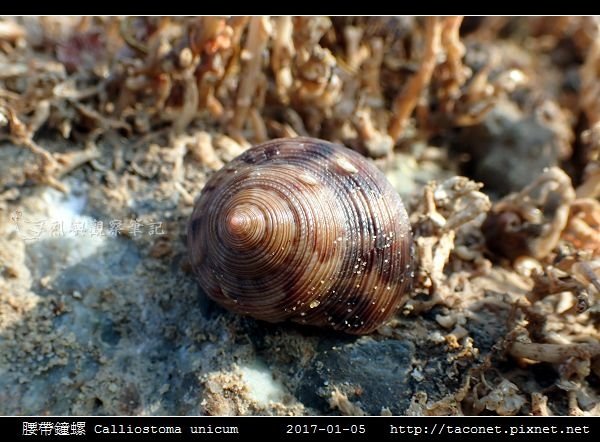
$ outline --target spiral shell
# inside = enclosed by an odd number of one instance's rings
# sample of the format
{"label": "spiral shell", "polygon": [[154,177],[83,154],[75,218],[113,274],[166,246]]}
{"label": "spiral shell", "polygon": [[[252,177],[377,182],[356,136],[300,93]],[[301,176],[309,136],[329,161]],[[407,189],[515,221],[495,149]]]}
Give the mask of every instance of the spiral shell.
{"label": "spiral shell", "polygon": [[290,321],[331,328],[354,334],[363,334],[374,330],[392,315],[404,299],[412,278],[412,238],[409,221],[401,199],[380,171],[359,154],[342,146],[311,138],[276,139],[249,149],[211,177],[197,201],[188,226],[188,244],[192,265],[201,286],[209,297],[230,310],[269,322]]}

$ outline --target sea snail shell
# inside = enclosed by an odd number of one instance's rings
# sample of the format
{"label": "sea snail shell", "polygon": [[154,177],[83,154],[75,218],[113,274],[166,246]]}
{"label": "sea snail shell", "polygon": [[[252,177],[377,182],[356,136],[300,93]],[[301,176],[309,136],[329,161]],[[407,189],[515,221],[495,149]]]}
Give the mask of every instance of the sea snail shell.
{"label": "sea snail shell", "polygon": [[412,260],[412,238],[409,221],[401,199],[380,171],[359,154],[343,146],[311,138],[276,139],[249,149],[212,176],[206,184],[196,204],[188,226],[188,244],[192,265],[201,286],[210,298],[232,311],[270,322],[289,321],[327,327],[353,334],[369,333],[391,317],[405,298],[405,294],[411,284]]}

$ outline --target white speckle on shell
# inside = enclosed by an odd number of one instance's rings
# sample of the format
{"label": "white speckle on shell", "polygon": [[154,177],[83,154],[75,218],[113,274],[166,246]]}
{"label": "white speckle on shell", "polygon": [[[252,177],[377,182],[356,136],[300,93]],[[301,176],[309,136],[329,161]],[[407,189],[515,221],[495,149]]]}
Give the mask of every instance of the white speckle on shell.
{"label": "white speckle on shell", "polygon": [[336,160],[336,164],[344,171],[350,174],[358,173],[358,169],[347,159],[343,157],[337,157]]}

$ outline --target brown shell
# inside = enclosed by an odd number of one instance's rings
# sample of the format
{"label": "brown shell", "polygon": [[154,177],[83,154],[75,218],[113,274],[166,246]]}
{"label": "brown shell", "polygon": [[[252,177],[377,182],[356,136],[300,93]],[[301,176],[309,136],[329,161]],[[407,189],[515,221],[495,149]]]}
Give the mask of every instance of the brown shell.
{"label": "brown shell", "polygon": [[318,326],[324,326],[354,334],[369,333],[391,317],[403,300],[412,280],[412,237],[407,214],[400,198],[381,172],[362,156],[342,146],[311,138],[276,139],[249,149],[211,177],[196,203],[188,228],[188,243],[192,265],[201,286],[212,299],[230,310],[269,322],[292,321]]}

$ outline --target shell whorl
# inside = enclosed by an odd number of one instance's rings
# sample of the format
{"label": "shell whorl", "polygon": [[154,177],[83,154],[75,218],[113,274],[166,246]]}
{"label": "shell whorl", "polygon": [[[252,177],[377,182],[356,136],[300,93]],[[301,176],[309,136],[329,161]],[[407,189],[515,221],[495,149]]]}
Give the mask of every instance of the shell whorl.
{"label": "shell whorl", "polygon": [[411,282],[412,240],[408,218],[401,199],[380,171],[360,155],[342,146],[311,138],[276,139],[248,150],[210,177],[196,203],[188,228],[188,243],[192,265],[201,286],[210,297],[228,309],[270,322],[287,320],[359,334],[371,332],[392,315],[402,301]]}

